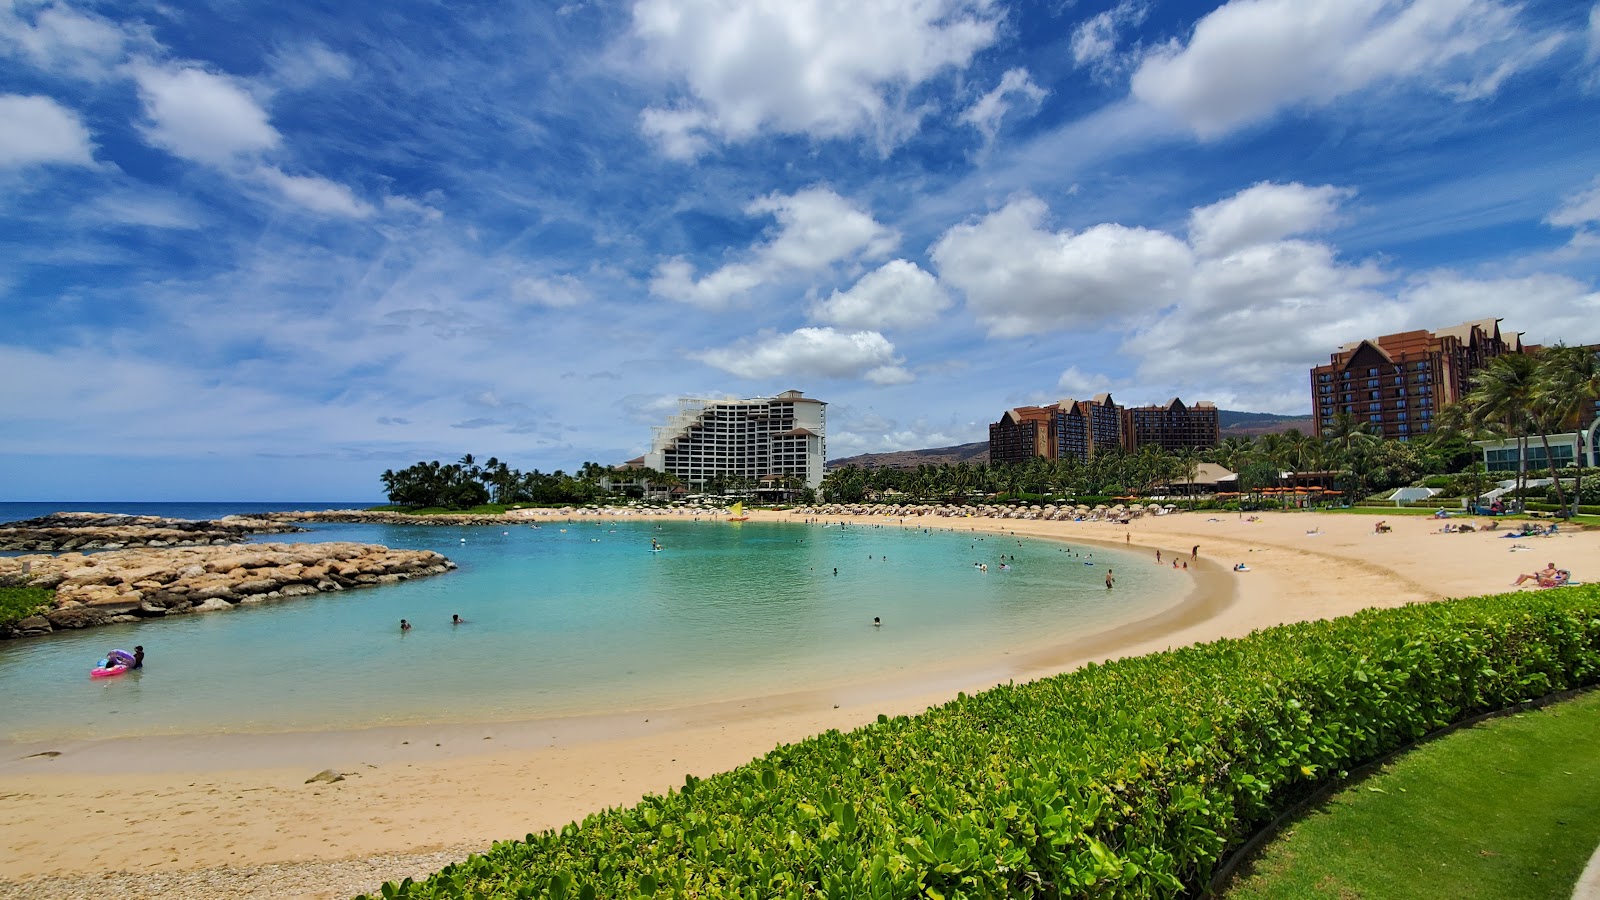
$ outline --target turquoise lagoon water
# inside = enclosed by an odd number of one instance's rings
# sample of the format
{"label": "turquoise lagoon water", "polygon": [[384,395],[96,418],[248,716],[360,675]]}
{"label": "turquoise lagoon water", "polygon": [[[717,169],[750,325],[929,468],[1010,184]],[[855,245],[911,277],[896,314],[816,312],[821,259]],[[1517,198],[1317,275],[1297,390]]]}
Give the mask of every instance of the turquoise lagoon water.
{"label": "turquoise lagoon water", "polygon": [[[866,682],[1090,633],[1142,617],[1171,603],[1188,589],[1189,579],[1123,551],[999,535],[886,527],[640,520],[481,527],[321,525],[306,535],[266,536],[261,540],[349,540],[438,550],[459,563],[459,571],[415,581],[129,626],[115,626],[0,643],[0,741],[136,734],[306,730],[421,722],[511,720],[660,708]],[[146,646],[147,667],[119,678],[89,679],[88,671],[108,648]],[[1105,565],[1117,569],[1117,590],[1104,589]],[[402,636],[401,617],[416,627]],[[649,552],[652,536],[666,549]]]}

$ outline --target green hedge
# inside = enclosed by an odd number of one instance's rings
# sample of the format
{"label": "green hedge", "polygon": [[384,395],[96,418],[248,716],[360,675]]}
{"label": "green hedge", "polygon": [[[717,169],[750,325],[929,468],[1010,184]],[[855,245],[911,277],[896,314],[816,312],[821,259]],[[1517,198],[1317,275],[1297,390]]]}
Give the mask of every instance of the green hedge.
{"label": "green hedge", "polygon": [[1041,681],[965,696],[916,717],[887,719],[845,734],[832,730],[705,781],[689,777],[682,789],[493,849],[446,868],[424,882],[385,885],[384,897],[1048,897],[1171,897],[1198,892],[1222,857],[1260,826],[1325,780],[1466,716],[1600,680],[1600,589],[1584,587],[1425,604],[1261,631],[1249,636],[1100,665]]}
{"label": "green hedge", "polygon": [[55,596],[55,591],[43,588],[23,586],[0,586],[0,627],[8,626],[22,619],[39,613],[49,608]]}

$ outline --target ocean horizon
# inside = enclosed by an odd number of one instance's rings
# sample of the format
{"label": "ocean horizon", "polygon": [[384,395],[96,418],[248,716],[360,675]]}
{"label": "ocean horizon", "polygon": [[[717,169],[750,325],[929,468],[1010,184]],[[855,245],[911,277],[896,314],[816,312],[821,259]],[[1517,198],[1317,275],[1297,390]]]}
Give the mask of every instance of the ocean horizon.
{"label": "ocean horizon", "polygon": [[170,518],[199,519],[213,519],[228,515],[245,514],[253,512],[274,512],[355,508],[366,508],[384,503],[382,499],[361,501],[36,501],[0,501],[0,525],[36,518],[58,512],[99,512],[132,515],[155,515]]}

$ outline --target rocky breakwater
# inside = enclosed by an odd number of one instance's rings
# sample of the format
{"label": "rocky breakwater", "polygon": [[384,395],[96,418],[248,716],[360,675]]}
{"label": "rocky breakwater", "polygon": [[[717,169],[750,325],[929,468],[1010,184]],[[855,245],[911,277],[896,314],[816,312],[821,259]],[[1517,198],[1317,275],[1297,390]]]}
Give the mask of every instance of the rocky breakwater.
{"label": "rocky breakwater", "polygon": [[26,618],[0,630],[0,637],[13,637],[198,612],[232,609],[236,606],[399,581],[451,571],[456,564],[434,551],[394,550],[382,546],[342,542],[309,544],[266,543],[240,546],[131,549],[84,554],[36,555],[0,558],[0,585],[28,585],[56,590],[54,604],[43,615]]}
{"label": "rocky breakwater", "polygon": [[54,551],[235,544],[251,535],[302,532],[307,530],[289,523],[244,516],[229,516],[216,520],[196,520],[86,512],[59,512],[47,516],[0,525],[0,550],[25,551]]}
{"label": "rocky breakwater", "polygon": [[424,526],[459,526],[500,525],[521,520],[510,514],[438,514],[420,515],[378,510],[347,509],[339,510],[295,511],[262,513],[258,518],[280,524],[290,525],[301,522],[341,523]]}

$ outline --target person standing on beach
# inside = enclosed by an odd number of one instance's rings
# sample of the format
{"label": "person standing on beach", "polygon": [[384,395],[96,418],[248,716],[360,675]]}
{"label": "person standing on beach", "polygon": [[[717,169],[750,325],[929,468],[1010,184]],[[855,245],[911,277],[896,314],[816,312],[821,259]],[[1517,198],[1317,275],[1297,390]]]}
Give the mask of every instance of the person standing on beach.
{"label": "person standing on beach", "polygon": [[1105,585],[1107,590],[1111,590],[1114,585],[1114,575],[1113,570],[1108,569],[1105,578]]}
{"label": "person standing on beach", "polygon": [[1194,545],[1191,552],[1191,560],[1198,560],[1198,545]]}

